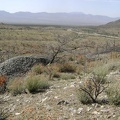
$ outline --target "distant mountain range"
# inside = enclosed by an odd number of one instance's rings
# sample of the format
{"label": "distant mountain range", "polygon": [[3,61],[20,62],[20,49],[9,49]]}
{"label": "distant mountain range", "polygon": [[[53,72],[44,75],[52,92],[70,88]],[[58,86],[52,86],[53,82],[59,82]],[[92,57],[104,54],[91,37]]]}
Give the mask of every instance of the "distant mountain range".
{"label": "distant mountain range", "polygon": [[86,14],[79,12],[63,13],[50,13],[42,12],[38,13],[22,12],[11,13],[4,11],[0,11],[0,22],[4,23],[15,24],[36,24],[53,25],[81,25],[85,26],[92,25],[102,25],[116,20],[120,18],[113,18],[105,16],[96,15]]}

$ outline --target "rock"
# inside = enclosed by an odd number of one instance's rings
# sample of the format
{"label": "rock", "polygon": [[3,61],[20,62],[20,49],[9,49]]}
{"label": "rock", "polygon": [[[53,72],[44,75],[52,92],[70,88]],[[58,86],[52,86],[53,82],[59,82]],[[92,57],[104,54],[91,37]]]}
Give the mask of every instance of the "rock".
{"label": "rock", "polygon": [[77,114],[80,114],[83,110],[83,108],[79,108],[77,111]]}
{"label": "rock", "polygon": [[48,98],[47,96],[46,98],[42,99],[42,103],[46,101]]}
{"label": "rock", "polygon": [[22,114],[20,113],[15,113],[16,116]]}
{"label": "rock", "polygon": [[72,108],[70,108],[69,111],[70,111],[72,116],[76,114],[77,113],[76,109]]}
{"label": "rock", "polygon": [[104,113],[109,113],[110,110],[108,109],[104,109],[100,111]]}
{"label": "rock", "polygon": [[95,111],[93,112],[91,113],[95,115],[100,115],[100,112]]}
{"label": "rock", "polygon": [[52,107],[51,108],[48,104],[46,107],[46,110],[51,111]]}
{"label": "rock", "polygon": [[91,109],[92,111],[92,107],[88,107],[87,109],[88,113]]}
{"label": "rock", "polygon": [[4,62],[0,64],[0,74],[3,75],[10,76],[14,76],[18,75],[23,74],[29,70],[30,70],[32,66],[39,63],[47,64],[51,61],[49,59],[45,57],[35,56],[20,56],[16,57],[9,59]]}
{"label": "rock", "polygon": [[57,105],[63,105],[61,104],[66,105],[70,103],[64,100],[62,100],[58,102]]}

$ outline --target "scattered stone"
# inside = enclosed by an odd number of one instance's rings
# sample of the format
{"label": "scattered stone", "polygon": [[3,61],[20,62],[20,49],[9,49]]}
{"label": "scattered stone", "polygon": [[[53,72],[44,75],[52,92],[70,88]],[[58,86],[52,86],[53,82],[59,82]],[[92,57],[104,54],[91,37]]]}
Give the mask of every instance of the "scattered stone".
{"label": "scattered stone", "polygon": [[105,112],[107,113],[111,110],[107,109],[104,109],[100,111],[102,112],[106,113]]}
{"label": "scattered stone", "polygon": [[91,109],[92,111],[92,107],[88,107],[87,109],[88,113]]}
{"label": "scattered stone", "polygon": [[73,108],[69,108],[69,112],[70,111],[72,116],[74,116],[77,112],[77,110]]}
{"label": "scattered stone", "polygon": [[47,96],[46,98],[42,99],[42,103],[46,101],[48,98]]}
{"label": "scattered stone", "polygon": [[57,105],[66,105],[70,103],[64,100],[62,100],[58,102]]}
{"label": "scattered stone", "polygon": [[83,110],[83,108],[79,108],[77,111],[77,114],[80,114]]}
{"label": "scattered stone", "polygon": [[20,113],[15,113],[16,116],[22,114]]}
{"label": "scattered stone", "polygon": [[100,115],[100,112],[95,111],[93,112],[91,113],[95,115]]}
{"label": "scattered stone", "polygon": [[51,111],[52,107],[51,108],[48,104],[46,107],[46,110]]}

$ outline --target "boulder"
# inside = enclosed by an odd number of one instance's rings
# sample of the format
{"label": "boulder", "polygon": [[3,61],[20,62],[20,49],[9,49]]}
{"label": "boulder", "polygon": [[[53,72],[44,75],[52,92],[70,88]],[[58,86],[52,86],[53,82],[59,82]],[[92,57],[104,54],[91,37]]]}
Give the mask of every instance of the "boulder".
{"label": "boulder", "polygon": [[33,65],[41,63],[46,65],[47,64],[51,61],[46,57],[38,56],[18,56],[7,60],[4,62],[0,64],[0,73],[1,75],[12,76],[16,75],[23,74],[30,70]]}

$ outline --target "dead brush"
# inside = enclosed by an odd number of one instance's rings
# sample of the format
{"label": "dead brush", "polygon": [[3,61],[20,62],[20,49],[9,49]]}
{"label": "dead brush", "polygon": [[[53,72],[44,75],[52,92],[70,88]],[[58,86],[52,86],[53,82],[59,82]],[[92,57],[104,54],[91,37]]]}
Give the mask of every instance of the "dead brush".
{"label": "dead brush", "polygon": [[109,84],[106,85],[102,84],[102,79],[100,80],[98,80],[97,76],[94,75],[94,76],[89,79],[85,80],[83,84],[80,85],[79,90],[79,95],[80,101],[84,104],[93,103],[97,103],[98,101],[98,96],[102,93],[107,89]]}
{"label": "dead brush", "polygon": [[0,78],[0,93],[4,93],[6,89],[6,85],[7,77],[3,75],[1,75]]}

